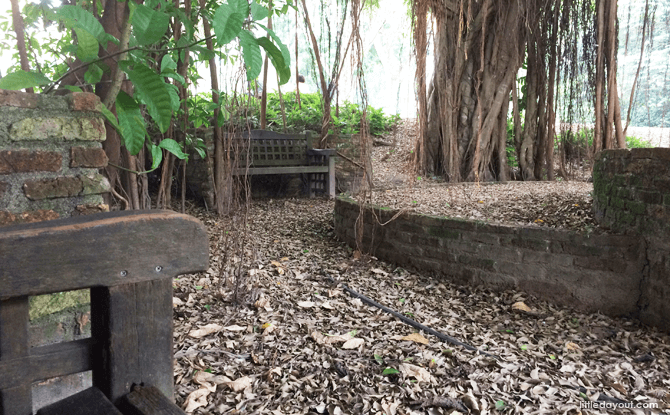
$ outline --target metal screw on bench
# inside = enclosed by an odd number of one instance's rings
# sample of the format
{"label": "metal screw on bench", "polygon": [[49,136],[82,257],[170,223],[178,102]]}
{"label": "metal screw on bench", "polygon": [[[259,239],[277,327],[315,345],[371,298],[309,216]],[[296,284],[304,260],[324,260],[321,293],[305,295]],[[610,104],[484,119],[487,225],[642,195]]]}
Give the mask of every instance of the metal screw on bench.
{"label": "metal screw on bench", "polygon": [[161,272],[162,268],[163,267],[159,265],[155,267],[155,271],[157,272]]}
{"label": "metal screw on bench", "polygon": [[120,272],[120,275],[123,277],[127,276],[128,272],[125,270],[124,270]]}

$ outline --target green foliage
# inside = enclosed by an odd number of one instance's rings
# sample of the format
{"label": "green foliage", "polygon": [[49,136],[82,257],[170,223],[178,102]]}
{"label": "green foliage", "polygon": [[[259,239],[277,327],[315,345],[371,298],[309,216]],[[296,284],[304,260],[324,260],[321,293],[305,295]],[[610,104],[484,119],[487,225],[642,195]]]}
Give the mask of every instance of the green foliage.
{"label": "green foliage", "polygon": [[507,162],[508,166],[513,167],[518,167],[518,162],[514,138],[514,123],[512,119],[508,119],[506,131],[507,131],[506,146],[506,152]]}
{"label": "green foliage", "polygon": [[626,138],[626,142],[627,148],[648,148],[652,147],[651,142],[638,137],[632,136],[627,136]]}

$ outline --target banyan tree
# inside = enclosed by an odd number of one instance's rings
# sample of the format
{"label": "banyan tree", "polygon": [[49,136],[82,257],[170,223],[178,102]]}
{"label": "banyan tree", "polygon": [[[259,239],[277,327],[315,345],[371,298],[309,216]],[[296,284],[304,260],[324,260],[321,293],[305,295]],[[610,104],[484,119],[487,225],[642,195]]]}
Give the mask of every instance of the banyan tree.
{"label": "banyan tree", "polygon": [[[510,171],[506,155],[508,136],[512,136],[520,173],[524,180],[554,179],[554,147],[557,104],[561,103],[562,119],[570,120],[571,114],[587,105],[595,109],[593,150],[624,146],[616,82],[617,22],[617,0],[414,0],[413,5],[420,129],[415,150],[415,166],[420,173],[442,176],[448,181],[508,180]],[[433,52],[434,69],[432,79],[426,79],[426,51],[430,46]],[[525,70],[523,94],[516,93],[522,65]]]}

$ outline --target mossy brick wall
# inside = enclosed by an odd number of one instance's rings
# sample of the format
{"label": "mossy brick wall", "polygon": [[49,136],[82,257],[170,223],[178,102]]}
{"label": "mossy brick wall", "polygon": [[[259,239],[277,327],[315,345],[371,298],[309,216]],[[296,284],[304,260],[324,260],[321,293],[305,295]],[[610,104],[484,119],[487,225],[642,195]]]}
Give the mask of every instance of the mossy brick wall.
{"label": "mossy brick wall", "polygon": [[627,233],[633,232],[645,235],[670,235],[670,148],[641,148],[632,150],[624,149],[606,150],[599,153],[596,158],[593,171],[594,189],[593,197],[596,220],[603,226],[618,232]]}
{"label": "mossy brick wall", "polygon": [[106,166],[108,161],[100,143],[105,140],[104,118],[99,111],[101,103],[96,95],[85,93],[75,93],[65,96],[49,96],[13,91],[0,90],[0,226],[19,223],[53,219],[109,210],[103,203],[102,194],[109,191],[109,182],[99,173],[99,169]]}
{"label": "mossy brick wall", "polygon": [[665,320],[665,326],[670,328],[670,248],[670,148],[647,148],[643,149],[619,149],[602,151],[596,157],[593,173],[595,218],[602,226],[633,237],[644,238],[647,248],[646,256],[647,267],[641,287],[642,295],[639,304],[645,318],[651,322]]}
{"label": "mossy brick wall", "polygon": [[[404,214],[391,221],[399,211],[376,207],[369,207],[364,210],[363,247],[379,258],[399,265],[433,273],[454,283],[462,285],[481,285],[495,290],[515,289],[523,291],[538,298],[586,312],[600,312],[613,316],[639,317],[642,321],[670,330],[670,313],[667,304],[648,296],[649,288],[658,283],[649,272],[647,242],[638,235],[586,235],[569,231],[546,228],[509,226],[474,221],[414,214]],[[337,198],[335,205],[335,232],[338,237],[352,247],[356,244],[355,222],[360,212],[359,205],[351,199]],[[670,266],[666,256],[665,267]],[[389,221],[385,226],[378,225]]]}

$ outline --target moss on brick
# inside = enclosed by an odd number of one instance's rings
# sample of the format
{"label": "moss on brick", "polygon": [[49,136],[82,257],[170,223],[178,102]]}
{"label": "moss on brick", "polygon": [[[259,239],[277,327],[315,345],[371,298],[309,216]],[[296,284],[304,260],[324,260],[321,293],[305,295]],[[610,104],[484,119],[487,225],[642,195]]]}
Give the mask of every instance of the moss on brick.
{"label": "moss on brick", "polygon": [[443,227],[428,227],[428,234],[439,238],[448,239],[460,239],[460,233],[454,230]]}

